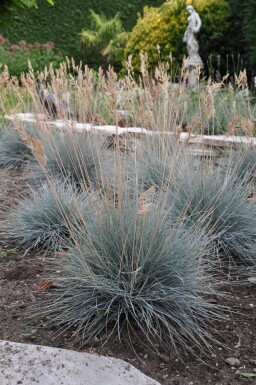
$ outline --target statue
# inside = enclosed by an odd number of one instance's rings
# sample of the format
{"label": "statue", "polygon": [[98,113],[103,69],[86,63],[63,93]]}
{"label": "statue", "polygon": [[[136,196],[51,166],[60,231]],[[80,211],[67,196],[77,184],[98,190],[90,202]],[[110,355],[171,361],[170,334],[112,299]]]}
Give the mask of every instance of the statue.
{"label": "statue", "polygon": [[186,8],[189,14],[188,21],[188,25],[184,35],[183,42],[187,42],[187,49],[189,57],[188,58],[186,62],[186,67],[198,67],[203,68],[203,63],[198,53],[199,49],[199,47],[198,43],[196,39],[196,35],[199,31],[202,25],[201,20],[198,14],[195,10],[192,5],[188,5]]}
{"label": "statue", "polygon": [[42,83],[38,83],[37,85],[36,83],[36,92],[39,98],[40,103],[42,106],[45,112],[47,112],[51,117],[56,118],[57,118],[60,113],[65,117],[69,119],[71,119],[73,115],[70,111],[70,108],[69,103],[64,100],[58,100],[56,96],[52,93],[47,90]]}

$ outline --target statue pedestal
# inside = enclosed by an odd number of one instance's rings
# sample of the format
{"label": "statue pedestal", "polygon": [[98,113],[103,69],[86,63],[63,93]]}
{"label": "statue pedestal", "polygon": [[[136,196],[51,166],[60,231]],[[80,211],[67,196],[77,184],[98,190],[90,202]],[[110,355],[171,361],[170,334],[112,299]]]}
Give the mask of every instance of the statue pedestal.
{"label": "statue pedestal", "polygon": [[199,86],[200,75],[202,68],[203,70],[204,65],[199,55],[196,56],[198,57],[191,58],[187,58],[186,62],[185,60],[186,75],[187,79],[187,83],[190,88],[194,88]]}
{"label": "statue pedestal", "polygon": [[204,65],[201,58],[198,53],[194,53],[193,55],[188,57],[185,61],[185,67],[188,68],[192,67],[197,68],[203,69]]}
{"label": "statue pedestal", "polygon": [[190,88],[194,88],[199,86],[200,70],[197,69],[199,68],[191,67],[188,69],[187,82],[187,83]]}

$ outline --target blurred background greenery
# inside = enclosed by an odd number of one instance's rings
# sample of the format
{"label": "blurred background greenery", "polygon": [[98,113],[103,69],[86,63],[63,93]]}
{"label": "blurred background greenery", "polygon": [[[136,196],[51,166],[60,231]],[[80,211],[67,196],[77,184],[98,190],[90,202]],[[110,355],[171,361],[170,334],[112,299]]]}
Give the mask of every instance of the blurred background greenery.
{"label": "blurred background greenery", "polygon": [[[9,65],[11,74],[16,75],[26,70],[27,58],[31,61],[36,70],[43,69],[47,63],[52,62],[56,66],[66,56],[74,58],[76,62],[81,61],[93,68],[110,64],[118,71],[124,72],[125,65],[128,55],[133,55],[132,63],[136,72],[140,71],[140,51],[148,56],[148,69],[152,68],[159,62],[169,61],[171,56],[172,71],[176,73],[177,66],[181,66],[183,57],[186,53],[186,47],[182,40],[187,22],[186,4],[192,3],[202,18],[202,28],[199,34],[200,54],[205,64],[205,74],[212,76],[235,72],[237,73],[246,67],[248,76],[251,80],[255,76],[256,62],[255,28],[256,22],[256,0],[194,0],[190,1],[182,0],[171,0],[163,2],[162,0],[98,0],[54,0],[3,0],[0,5],[0,30],[1,38],[0,62]],[[24,41],[30,46],[24,47]],[[90,36],[91,40],[83,36]],[[18,45],[21,40],[23,45]],[[93,14],[99,17],[93,18]]]}

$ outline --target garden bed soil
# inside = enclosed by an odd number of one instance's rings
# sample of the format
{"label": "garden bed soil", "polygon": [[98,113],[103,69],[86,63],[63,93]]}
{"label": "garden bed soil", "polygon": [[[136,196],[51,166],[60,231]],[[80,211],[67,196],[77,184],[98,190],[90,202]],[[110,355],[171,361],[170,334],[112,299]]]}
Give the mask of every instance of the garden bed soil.
{"label": "garden bed soil", "polygon": [[[214,347],[214,353],[209,357],[204,356],[195,358],[182,352],[177,353],[170,349],[158,347],[160,356],[153,353],[145,348],[138,340],[135,344],[136,354],[130,346],[111,338],[102,348],[100,341],[96,340],[80,350],[92,353],[113,356],[127,361],[149,376],[155,379],[164,385],[236,385],[246,383],[256,383],[256,377],[243,377],[242,373],[256,374],[256,284],[247,284],[241,285],[225,285],[224,289],[229,295],[224,304],[234,311],[224,322],[215,325],[216,335],[219,341]],[[0,339],[24,343],[38,344],[70,349],[77,349],[78,345],[70,331],[58,336],[56,329],[45,327],[43,317],[29,318],[31,305],[37,306],[40,315],[40,304],[46,290],[39,290],[40,284],[46,279],[49,262],[46,256],[39,255],[35,253],[21,253],[14,250],[15,246],[1,240],[0,250]],[[1,219],[6,216],[6,210],[14,204],[20,193],[24,194],[27,190],[21,175],[23,171],[19,169],[7,171],[0,170],[2,183],[1,190],[6,193],[6,198],[2,206]],[[237,359],[232,363],[225,363],[228,358]]]}

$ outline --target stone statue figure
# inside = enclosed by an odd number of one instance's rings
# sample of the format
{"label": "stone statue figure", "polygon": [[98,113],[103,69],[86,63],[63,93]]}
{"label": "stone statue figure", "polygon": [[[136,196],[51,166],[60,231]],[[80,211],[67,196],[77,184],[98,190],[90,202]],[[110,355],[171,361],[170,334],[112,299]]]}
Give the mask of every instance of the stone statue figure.
{"label": "stone statue figure", "polygon": [[188,5],[186,8],[188,13],[189,13],[188,20],[188,25],[184,35],[183,41],[186,42],[188,54],[189,56],[186,63],[186,67],[203,67],[203,63],[198,53],[199,49],[199,47],[198,43],[196,39],[196,35],[199,31],[202,25],[201,20],[198,14],[195,10],[192,5]]}

